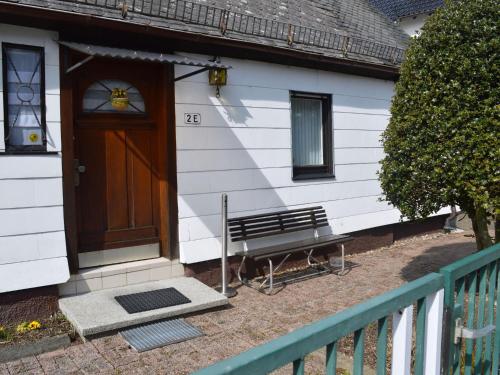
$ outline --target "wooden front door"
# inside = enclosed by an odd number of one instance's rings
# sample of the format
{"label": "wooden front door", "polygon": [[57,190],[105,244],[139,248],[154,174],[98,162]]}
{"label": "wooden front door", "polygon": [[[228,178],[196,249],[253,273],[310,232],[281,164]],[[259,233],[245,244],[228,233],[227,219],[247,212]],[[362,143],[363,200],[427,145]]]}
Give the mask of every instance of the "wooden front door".
{"label": "wooden front door", "polygon": [[79,252],[99,251],[160,242],[160,194],[161,164],[159,154],[159,132],[163,126],[160,101],[162,88],[159,82],[160,69],[154,65],[108,60],[90,62],[76,78],[74,107],[75,165],[75,177]]}

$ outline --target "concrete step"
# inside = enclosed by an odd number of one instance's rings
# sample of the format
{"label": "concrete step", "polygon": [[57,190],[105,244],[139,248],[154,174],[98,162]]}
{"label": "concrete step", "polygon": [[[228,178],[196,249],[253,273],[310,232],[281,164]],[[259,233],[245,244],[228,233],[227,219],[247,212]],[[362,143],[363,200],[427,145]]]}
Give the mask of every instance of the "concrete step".
{"label": "concrete step", "polygon": [[179,277],[184,275],[184,266],[177,260],[171,260],[161,257],[152,259],[128,262],[81,269],[77,273],[72,274],[68,282],[59,285],[59,292],[60,296],[65,296],[78,295],[99,290],[115,288],[130,285]]}
{"label": "concrete step", "polygon": [[[59,302],[60,309],[82,337],[94,335],[157,320],[174,317],[216,307],[222,306],[228,303],[227,298],[194,278],[182,277],[110,289],[96,291],[81,295],[61,298]],[[150,291],[169,287],[173,287],[190,299],[190,303],[153,310],[133,314],[129,314],[115,301],[114,296]]]}

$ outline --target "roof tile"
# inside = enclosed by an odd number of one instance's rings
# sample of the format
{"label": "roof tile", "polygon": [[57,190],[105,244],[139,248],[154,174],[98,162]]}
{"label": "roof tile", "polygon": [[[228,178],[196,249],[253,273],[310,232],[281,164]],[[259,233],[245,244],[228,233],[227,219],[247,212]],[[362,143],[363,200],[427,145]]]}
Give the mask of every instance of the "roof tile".
{"label": "roof tile", "polygon": [[[238,40],[285,48],[299,49],[305,52],[387,65],[398,65],[408,38],[396,25],[375,9],[369,2],[374,0],[192,0],[61,0],[8,0],[16,3],[84,14],[90,14],[111,19],[123,20],[119,6],[123,2],[128,3],[128,15],[126,20],[135,23],[143,23],[151,26]],[[221,20],[224,16],[223,10],[230,11],[230,16],[227,20],[227,31],[223,34],[220,29]],[[286,37],[291,24],[294,32],[294,43],[290,47]],[[202,22],[211,11],[220,15],[206,22]],[[273,37],[273,33],[277,34],[281,29],[281,37]]]}

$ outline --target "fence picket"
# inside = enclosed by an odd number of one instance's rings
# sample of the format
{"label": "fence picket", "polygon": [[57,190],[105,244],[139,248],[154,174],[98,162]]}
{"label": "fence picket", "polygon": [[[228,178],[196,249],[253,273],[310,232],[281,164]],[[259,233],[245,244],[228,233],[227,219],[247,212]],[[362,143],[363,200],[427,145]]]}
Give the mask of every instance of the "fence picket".
{"label": "fence picket", "polygon": [[393,315],[393,340],[392,363],[392,375],[410,375],[411,369],[411,358],[412,336],[412,327],[413,305],[411,305],[400,311],[396,311]]}
{"label": "fence picket", "polygon": [[493,353],[493,362],[492,369],[497,372],[500,371],[500,330],[499,332],[500,326],[500,313],[499,309],[500,303],[500,260],[497,263],[497,274],[498,272],[497,281],[497,292],[496,301],[497,305],[496,318],[496,330],[494,334],[495,336],[495,341]]}
{"label": "fence picket", "polygon": [[[497,276],[497,266],[496,262],[491,264],[489,268],[488,291],[488,299],[487,320],[486,324],[491,325],[494,323],[495,303],[496,278]],[[485,349],[485,363],[486,367],[485,371],[485,375],[492,375],[492,371],[490,365],[492,361],[492,335],[488,335],[486,338]]]}
{"label": "fence picket", "polygon": [[356,331],[354,335],[354,358],[353,371],[354,375],[363,375],[363,371],[364,361],[363,362],[364,353],[365,327],[361,329]]}
{"label": "fence picket", "polygon": [[333,342],[335,343],[328,344],[326,348],[326,375],[336,375],[337,351],[337,342]]}
{"label": "fence picket", "polygon": [[426,297],[426,325],[425,334],[424,375],[439,375],[441,370],[441,349],[443,333],[443,322],[444,300],[444,290],[442,289]]}
{"label": "fence picket", "polygon": [[[457,293],[456,304],[462,306],[464,306],[466,286],[466,279],[467,278],[463,277],[456,282]],[[460,375],[461,367],[460,369],[461,355],[461,345],[455,345],[455,348],[453,356],[454,360],[453,365],[453,375]]]}
{"label": "fence picket", "polygon": [[293,364],[293,375],[304,375],[305,365],[305,360],[304,358],[300,358],[300,359],[294,361]]}
{"label": "fence picket", "polygon": [[[487,276],[487,266],[482,267],[479,273],[479,281],[480,279],[479,288],[478,311],[478,315],[476,323],[476,328],[480,328],[484,326],[485,314],[486,298]],[[475,363],[475,367],[474,374],[482,374],[483,356],[483,338],[476,339],[476,345],[474,353]]]}
{"label": "fence picket", "polygon": [[426,324],[426,298],[422,298],[417,301],[416,322],[416,337],[415,360],[415,369],[414,371],[415,375],[424,375],[424,359]]}
{"label": "fence picket", "polygon": [[377,364],[376,371],[377,375],[386,375],[387,373],[386,367],[387,353],[387,345],[388,323],[388,317],[385,317],[378,320],[378,325],[377,348]]}
{"label": "fence picket", "polygon": [[[475,271],[470,277],[468,292],[468,296],[467,327],[474,327],[476,304],[477,278],[478,279],[477,271]],[[465,369],[465,375],[472,375],[473,358],[474,340],[466,340],[465,361],[464,359]],[[455,322],[451,322],[452,324]]]}

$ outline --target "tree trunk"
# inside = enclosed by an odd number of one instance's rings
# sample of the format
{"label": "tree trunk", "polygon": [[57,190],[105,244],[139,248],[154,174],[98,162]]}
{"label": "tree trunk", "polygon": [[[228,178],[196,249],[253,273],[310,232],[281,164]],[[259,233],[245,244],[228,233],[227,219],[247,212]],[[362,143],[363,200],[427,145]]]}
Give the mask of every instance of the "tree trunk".
{"label": "tree trunk", "polygon": [[474,208],[476,209],[470,210],[469,215],[471,219],[476,241],[477,249],[481,250],[493,245],[490,235],[488,231],[488,218],[486,210],[482,208]]}

